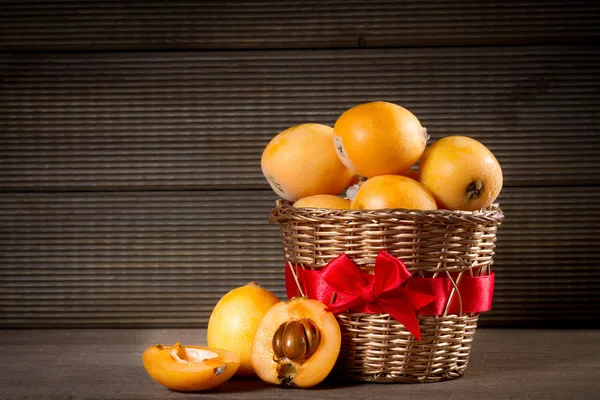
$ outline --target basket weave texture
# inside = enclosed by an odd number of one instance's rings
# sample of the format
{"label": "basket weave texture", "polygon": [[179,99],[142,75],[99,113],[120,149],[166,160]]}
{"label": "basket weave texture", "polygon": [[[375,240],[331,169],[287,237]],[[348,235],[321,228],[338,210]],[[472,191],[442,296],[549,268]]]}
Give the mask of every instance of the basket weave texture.
{"label": "basket weave texture", "polygon": [[[293,207],[290,202],[278,200],[268,219],[280,226],[284,260],[291,266],[308,269],[319,269],[344,252],[364,272],[372,272],[376,257],[382,249],[402,260],[411,274],[426,277],[449,277],[456,289],[462,276],[479,276],[489,274],[493,263],[497,229],[504,219],[501,209],[495,204],[486,209],[473,212],[441,210],[426,211],[397,209],[375,210],[336,210]],[[403,326],[387,314],[371,314],[348,312],[336,314],[342,331],[342,347],[334,374],[353,380],[375,382],[434,382],[456,378],[463,375],[468,362],[471,345],[477,325],[478,313],[467,314],[461,311],[457,314],[444,314],[436,316],[418,316],[421,333],[421,342],[414,338]],[[460,293],[457,289],[453,294],[460,300]]]}

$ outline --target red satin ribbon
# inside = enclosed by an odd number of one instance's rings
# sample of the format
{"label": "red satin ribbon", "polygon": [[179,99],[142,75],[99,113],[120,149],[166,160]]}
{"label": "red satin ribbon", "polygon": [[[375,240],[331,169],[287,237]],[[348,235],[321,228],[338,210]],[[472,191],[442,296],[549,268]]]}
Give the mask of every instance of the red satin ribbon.
{"label": "red satin ribbon", "polygon": [[[319,271],[296,268],[296,275],[304,293],[309,298],[316,299],[329,306],[330,310],[337,313],[348,310],[373,314],[388,313],[406,327],[416,338],[421,339],[416,315],[443,315],[454,287],[449,277],[427,278],[412,276],[402,261],[383,250],[377,256],[373,274],[362,273],[358,267],[344,254],[340,255]],[[478,277],[462,276],[457,286],[460,297],[455,290],[446,313],[450,314],[483,312],[491,309],[494,286],[494,273]],[[298,297],[300,293],[290,268],[286,268],[286,287],[288,298]],[[336,296],[335,301],[331,303],[334,292]],[[457,277],[455,273],[452,278],[456,281]]]}

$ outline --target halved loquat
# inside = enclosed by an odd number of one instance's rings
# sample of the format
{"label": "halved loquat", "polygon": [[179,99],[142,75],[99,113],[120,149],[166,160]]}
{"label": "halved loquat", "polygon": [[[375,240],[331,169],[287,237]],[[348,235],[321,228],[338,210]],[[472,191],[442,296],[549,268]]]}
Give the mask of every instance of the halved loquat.
{"label": "halved loquat", "polygon": [[234,375],[240,364],[240,357],[236,354],[226,350],[196,346],[183,346],[178,342],[173,345],[163,345],[159,344],[151,346],[143,353],[142,358],[144,366],[149,375],[157,382],[171,389],[182,391],[200,391],[210,389],[221,384]]}
{"label": "halved loquat", "polygon": [[436,201],[431,192],[422,184],[408,177],[399,175],[383,175],[370,178],[361,185],[352,201],[352,209],[385,209],[398,208],[409,209],[432,210],[437,209]]}
{"label": "halved loquat", "polygon": [[341,334],[339,325],[333,313],[326,311],[326,305],[316,300],[301,298],[295,298],[289,301],[280,302],[273,306],[261,321],[257,329],[253,344],[252,361],[253,368],[261,379],[267,382],[280,385],[305,388],[316,385],[325,379],[334,367],[340,351],[341,343]]}

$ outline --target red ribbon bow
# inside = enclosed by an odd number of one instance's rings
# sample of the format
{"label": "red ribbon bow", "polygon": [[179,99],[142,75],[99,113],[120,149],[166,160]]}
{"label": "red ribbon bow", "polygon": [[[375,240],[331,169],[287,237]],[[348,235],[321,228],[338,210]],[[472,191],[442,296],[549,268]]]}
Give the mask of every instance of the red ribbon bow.
{"label": "red ribbon bow", "polygon": [[402,285],[410,278],[411,274],[401,260],[382,250],[375,259],[374,275],[364,275],[346,254],[342,254],[331,261],[320,272],[321,277],[337,295],[335,302],[327,306],[331,312],[338,313],[350,309],[360,310],[366,307],[372,312],[389,314],[400,323],[419,340],[421,339],[418,325],[417,312],[420,308],[434,301],[436,297],[430,295],[417,292]]}

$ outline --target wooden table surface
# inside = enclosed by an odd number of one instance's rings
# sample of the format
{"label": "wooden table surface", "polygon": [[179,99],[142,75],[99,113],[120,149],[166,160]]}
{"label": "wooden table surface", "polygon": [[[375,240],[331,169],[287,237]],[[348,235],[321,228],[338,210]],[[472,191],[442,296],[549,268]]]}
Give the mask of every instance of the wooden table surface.
{"label": "wooden table surface", "polygon": [[303,390],[275,387],[254,379],[233,379],[209,392],[195,393],[181,393],[167,389],[154,382],[146,373],[141,362],[141,354],[151,344],[181,342],[185,344],[206,345],[206,329],[103,329],[33,330],[0,330],[3,345],[0,349],[0,399],[168,399],[209,398],[230,399],[398,399],[529,399],[535,398],[566,399],[591,399],[600,397],[600,330],[513,330],[481,329],[477,331],[469,365],[464,377],[447,382],[424,384],[375,384],[328,380],[315,388]]}

